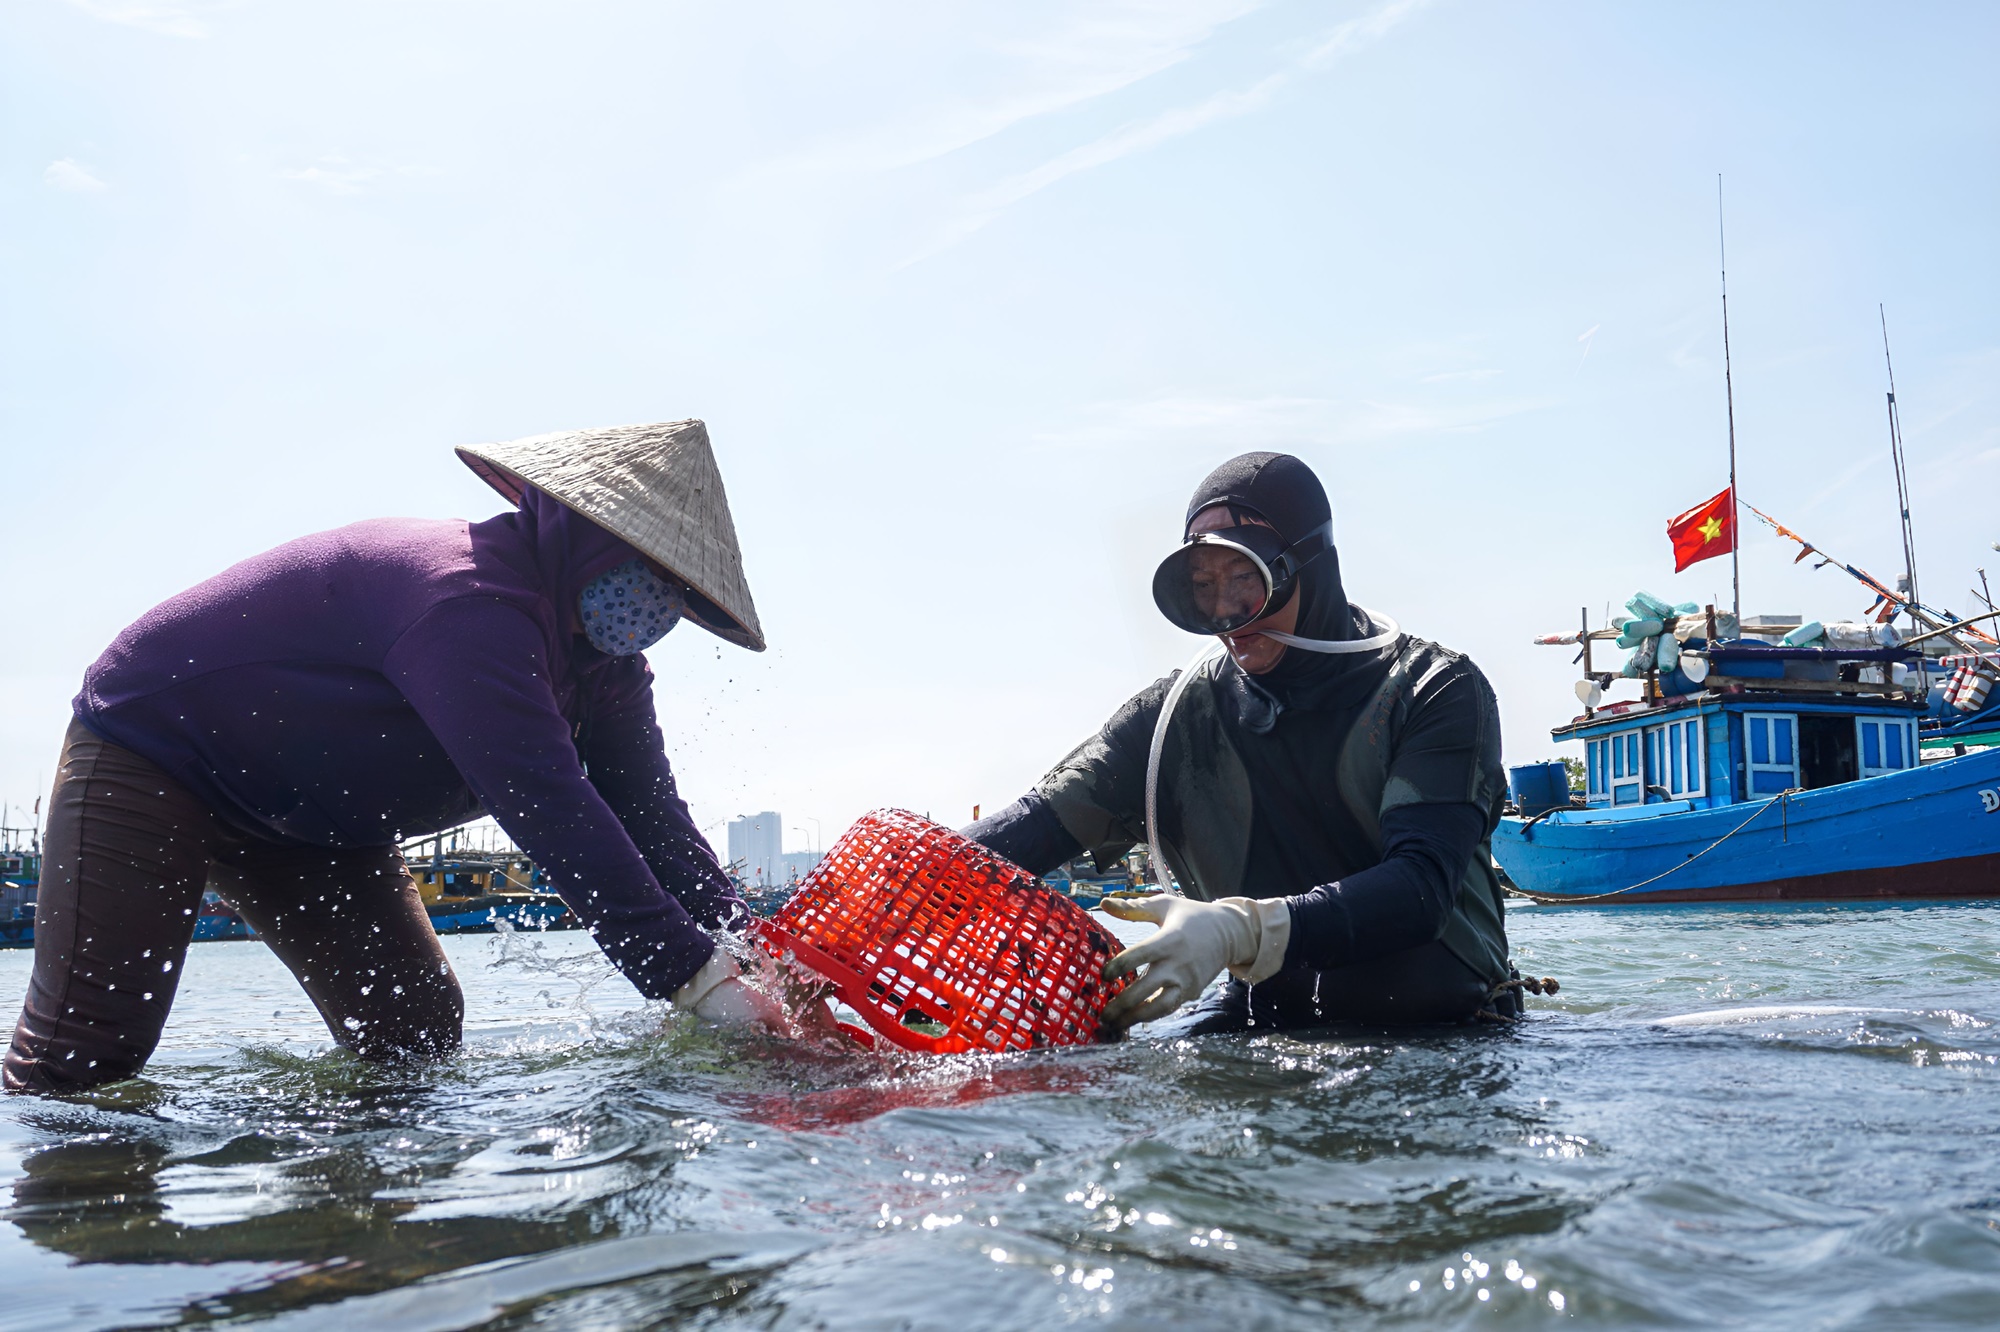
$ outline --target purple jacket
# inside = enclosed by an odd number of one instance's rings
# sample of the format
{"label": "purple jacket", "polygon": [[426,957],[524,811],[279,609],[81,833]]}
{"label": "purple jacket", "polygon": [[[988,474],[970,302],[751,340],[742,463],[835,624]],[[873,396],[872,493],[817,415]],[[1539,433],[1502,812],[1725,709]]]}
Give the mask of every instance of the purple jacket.
{"label": "purple jacket", "polygon": [[243,562],[156,607],[122,633],[86,673],[74,712],[89,730],[158,764],[241,833],[292,846],[381,846],[490,814],[537,864],[614,963],[647,997],[668,997],[706,962],[715,945],[697,925],[737,926],[747,913],[678,795],[653,709],[651,672],[641,656],[607,657],[579,634],[577,600],[585,583],[638,553],[620,539],[531,488],[517,510],[479,523],[385,518],[304,537]]}

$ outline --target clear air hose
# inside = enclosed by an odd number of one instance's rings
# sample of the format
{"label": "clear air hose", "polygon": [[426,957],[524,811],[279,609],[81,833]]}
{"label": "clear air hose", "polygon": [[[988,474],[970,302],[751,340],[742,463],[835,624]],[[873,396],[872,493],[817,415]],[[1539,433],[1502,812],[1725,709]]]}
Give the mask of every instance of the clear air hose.
{"label": "clear air hose", "polygon": [[[1174,892],[1158,838],[1157,801],[1158,773],[1169,722],[1183,691],[1201,666],[1223,648],[1220,640],[1206,643],[1174,681],[1164,701],[1149,746],[1145,793],[1145,818],[1150,872],[1162,891]],[[1312,640],[1272,630],[1261,630],[1257,633],[1290,647],[1330,655],[1375,651],[1393,644],[1402,634],[1400,626],[1388,616],[1356,606],[1371,623],[1387,626],[1367,638],[1355,640]]]}

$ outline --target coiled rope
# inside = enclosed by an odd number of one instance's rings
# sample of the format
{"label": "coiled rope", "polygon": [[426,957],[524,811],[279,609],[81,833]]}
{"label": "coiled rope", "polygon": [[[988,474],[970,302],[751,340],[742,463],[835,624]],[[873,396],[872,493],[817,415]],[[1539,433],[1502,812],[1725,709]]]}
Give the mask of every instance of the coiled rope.
{"label": "coiled rope", "polygon": [[[1556,978],[1524,976],[1510,969],[1510,979],[1499,982],[1490,989],[1481,1006],[1472,1016],[1472,1021],[1506,1024],[1518,1023],[1526,1018],[1525,1007],[1520,1002],[1520,995],[1524,993],[1554,996],[1561,988]],[[1501,997],[1513,993],[1518,1011],[1510,1014],[1500,1012],[1496,1001]]]}
{"label": "coiled rope", "polygon": [[[1577,904],[1601,901],[1620,896],[1657,882],[1695,862],[1745,829],[1774,805],[1784,804],[1791,795],[1804,792],[1805,788],[1793,787],[1770,797],[1741,823],[1700,851],[1692,854],[1679,864],[1640,882],[1606,893],[1579,896],[1535,893],[1521,888],[1502,871],[1503,889],[1511,895],[1542,904]],[[1788,837],[1788,812],[1787,808],[1786,829]]]}

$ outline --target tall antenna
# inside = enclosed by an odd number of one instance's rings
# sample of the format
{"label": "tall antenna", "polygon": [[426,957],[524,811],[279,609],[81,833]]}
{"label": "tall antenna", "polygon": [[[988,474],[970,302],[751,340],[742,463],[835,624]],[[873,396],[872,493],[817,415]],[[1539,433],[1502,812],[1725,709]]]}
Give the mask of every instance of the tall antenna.
{"label": "tall antenna", "polygon": [[1728,421],[1730,514],[1733,612],[1741,623],[1740,548],[1740,532],[1738,524],[1736,446],[1733,412],[1733,380],[1731,370],[1727,315],[1726,267],[1726,237],[1723,214],[1722,175],[1718,172],[1718,230],[1721,282],[1722,323],[1725,357],[1725,384]]}
{"label": "tall antenna", "polygon": [[1887,330],[1885,308],[1878,303],[1878,315],[1881,321],[1884,342],[1885,364],[1888,374],[1887,406],[1894,471],[1899,503],[1902,540],[1908,586],[1907,593],[1911,603],[1918,601],[1917,578],[1915,565],[1913,527],[1911,517],[1905,452],[1903,447]]}

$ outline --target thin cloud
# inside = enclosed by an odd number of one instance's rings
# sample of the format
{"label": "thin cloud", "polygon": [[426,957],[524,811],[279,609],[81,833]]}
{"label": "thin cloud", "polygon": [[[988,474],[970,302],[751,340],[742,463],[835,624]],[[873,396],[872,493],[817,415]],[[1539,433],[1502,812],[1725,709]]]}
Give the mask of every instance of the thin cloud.
{"label": "thin cloud", "polygon": [[1190,134],[1216,122],[1246,115],[1267,106],[1276,93],[1301,75],[1317,71],[1381,38],[1414,12],[1426,6],[1430,0],[1392,0],[1371,12],[1338,25],[1302,56],[1245,88],[1214,94],[1194,104],[1175,108],[1124,126],[1002,183],[972,200],[968,212],[947,225],[932,245],[903,263],[904,268],[940,252],[982,229],[1005,209],[1069,177]]}
{"label": "thin cloud", "polygon": [[98,193],[109,188],[107,184],[81,165],[68,157],[50,163],[43,172],[43,182],[50,187],[64,192],[82,193]]}
{"label": "thin cloud", "polygon": [[1578,336],[1577,341],[1584,348],[1576,366],[1576,373],[1580,374],[1583,364],[1587,359],[1594,342],[1594,338],[1600,329],[1602,324],[1593,324],[1590,328]]}
{"label": "thin cloud", "polygon": [[1866,473],[1887,462],[1886,453],[1880,456],[1872,454],[1863,457],[1846,468],[1832,481],[1810,497],[1794,511],[1800,514],[1811,513],[1836,494],[1840,492]]}
{"label": "thin cloud", "polygon": [[1299,62],[1302,67],[1313,69],[1326,65],[1384,36],[1411,14],[1429,4],[1431,0],[1391,0],[1370,13],[1340,24]]}
{"label": "thin cloud", "polygon": [[368,184],[385,174],[381,168],[355,164],[342,157],[327,157],[321,159],[320,163],[307,168],[279,171],[279,178],[308,184],[335,195],[353,195],[362,193]]}
{"label": "thin cloud", "polygon": [[[1933,435],[1955,418],[1990,401],[1996,369],[2000,371],[2000,348],[1986,348],[1953,358],[1947,363],[1951,372],[1935,389],[1937,396],[1949,398],[1941,407],[1927,402],[1923,407],[1914,407],[1908,390],[1898,395],[1899,410],[1906,413],[1904,424],[1906,440]],[[1926,389],[1917,391],[1928,397]]]}
{"label": "thin cloud", "polygon": [[[126,0],[69,0],[70,4],[95,18],[111,23],[135,27],[170,36],[199,39],[208,36],[207,29],[195,13],[196,6],[160,3],[137,3]],[[210,5],[205,8],[219,8],[224,6]]]}
{"label": "thin cloud", "polygon": [[1711,338],[1715,335],[1697,334],[1668,353],[1667,362],[1677,370],[1709,373],[1715,366],[1701,350],[1711,345]]}
{"label": "thin cloud", "polygon": [[1130,0],[1104,8],[1081,10],[1065,26],[1034,42],[1000,42],[993,47],[999,54],[1020,59],[1026,66],[1024,85],[997,97],[967,99],[924,107],[922,115],[802,154],[762,163],[736,179],[739,186],[770,178],[900,170],[950,155],[1028,121],[1113,94],[1187,59],[1221,27],[1262,6],[1261,0]]}

